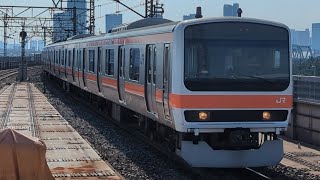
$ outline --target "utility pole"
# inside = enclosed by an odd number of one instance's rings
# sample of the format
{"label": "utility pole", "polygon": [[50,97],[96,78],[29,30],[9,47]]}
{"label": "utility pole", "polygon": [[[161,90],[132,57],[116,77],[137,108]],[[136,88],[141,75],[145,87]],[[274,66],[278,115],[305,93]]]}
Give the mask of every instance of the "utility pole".
{"label": "utility pole", "polygon": [[77,33],[77,19],[76,8],[74,5],[73,10],[73,16],[72,20],[73,24],[73,35],[74,37]]}
{"label": "utility pole", "polygon": [[24,24],[22,27],[22,31],[20,32],[21,42],[21,63],[19,69],[19,76],[18,76],[20,81],[26,81],[27,77],[27,68],[25,56],[25,45],[26,41],[25,40],[27,36],[27,34],[24,29]]}

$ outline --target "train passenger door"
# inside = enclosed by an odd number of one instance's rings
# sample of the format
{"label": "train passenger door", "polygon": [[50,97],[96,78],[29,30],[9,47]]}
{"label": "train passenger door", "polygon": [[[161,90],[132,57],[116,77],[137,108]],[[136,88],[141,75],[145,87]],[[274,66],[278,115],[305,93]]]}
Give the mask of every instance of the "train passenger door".
{"label": "train passenger door", "polygon": [[80,83],[81,79],[80,78],[81,64],[81,55],[82,51],[81,50],[77,50],[78,54],[77,52],[77,73],[78,85],[80,88]]}
{"label": "train passenger door", "polygon": [[102,62],[101,63],[102,59],[102,52],[100,47],[98,47],[98,53],[97,68],[97,81],[98,91],[101,92],[101,87],[102,79],[101,75],[102,76],[101,70],[102,68],[102,64],[101,66]]}
{"label": "train passenger door", "polygon": [[63,59],[62,59],[64,67],[64,74],[65,78],[69,77],[67,75],[67,62],[69,66],[69,63],[71,59],[71,51],[68,51],[66,48],[65,53],[63,56]]}
{"label": "train passenger door", "polygon": [[61,50],[57,51],[57,58],[58,72],[59,76],[61,76],[60,67],[61,66],[60,59],[61,59],[60,54]]}
{"label": "train passenger door", "polygon": [[146,51],[146,73],[145,78],[146,76],[145,83],[145,96],[146,104],[148,112],[152,113],[156,115],[157,114],[156,101],[156,60],[157,56],[156,47],[155,45],[147,45]]}
{"label": "train passenger door", "polygon": [[74,71],[75,65],[75,56],[76,58],[75,54],[75,50],[73,47],[72,58],[71,67],[72,65],[71,69],[72,67],[72,77],[74,83],[75,81],[75,75]]}
{"label": "train passenger door", "polygon": [[86,87],[86,75],[85,74],[86,70],[84,69],[86,69],[86,65],[85,60],[87,59],[86,56],[86,50],[84,47],[82,57],[82,78],[84,87]]}
{"label": "train passenger door", "polygon": [[117,77],[118,82],[117,85],[120,103],[124,103],[125,104],[124,94],[125,76],[125,48],[122,46],[120,46],[118,50],[118,79]]}
{"label": "train passenger door", "polygon": [[170,65],[169,67],[170,57],[170,44],[165,44],[164,47],[163,71],[163,103],[164,115],[166,120],[170,120],[169,105],[169,73]]}

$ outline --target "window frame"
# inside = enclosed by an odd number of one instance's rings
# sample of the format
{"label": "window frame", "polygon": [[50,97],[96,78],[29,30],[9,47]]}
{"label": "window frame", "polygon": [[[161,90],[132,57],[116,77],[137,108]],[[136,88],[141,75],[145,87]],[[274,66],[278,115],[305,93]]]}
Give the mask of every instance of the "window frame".
{"label": "window frame", "polygon": [[[115,73],[115,67],[114,69],[115,61],[115,50],[112,48],[106,48],[108,49],[104,49],[105,56],[104,73],[107,76],[113,77]],[[111,57],[111,53],[109,52],[113,52],[113,58],[112,58]],[[112,67],[112,71],[110,71],[111,68],[109,67]],[[111,62],[111,58],[112,60]],[[111,65],[113,66],[110,66]]]}
{"label": "window frame", "polygon": [[[140,63],[141,59],[140,48],[130,48],[130,52],[129,67],[129,80],[139,82],[140,74]],[[137,77],[136,78],[132,77],[132,73],[137,73]],[[135,68],[137,67],[137,71],[135,71]],[[136,52],[133,55],[133,53],[135,50]],[[135,56],[137,52],[138,56]],[[136,66],[134,65],[138,64],[138,66]],[[135,58],[138,57],[138,59]]]}
{"label": "window frame", "polygon": [[[96,53],[95,51],[97,50],[93,49],[89,49],[88,52],[88,72],[93,73],[95,73],[95,57]],[[93,57],[92,55],[93,59],[92,64],[91,63],[91,58],[90,60],[91,54],[92,53],[93,53]]]}

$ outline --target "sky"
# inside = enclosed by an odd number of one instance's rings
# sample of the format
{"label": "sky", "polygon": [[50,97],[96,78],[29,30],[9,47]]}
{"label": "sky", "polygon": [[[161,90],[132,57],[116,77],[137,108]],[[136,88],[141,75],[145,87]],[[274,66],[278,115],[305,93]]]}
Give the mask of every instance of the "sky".
{"label": "sky", "polygon": [[[320,0],[160,0],[164,5],[165,10],[164,17],[171,20],[176,21],[182,20],[182,16],[187,14],[194,13],[197,6],[201,6],[203,15],[205,17],[221,17],[223,13],[223,5],[228,4],[239,3],[243,11],[243,17],[249,17],[270,20],[284,23],[292,29],[301,30],[308,28],[311,30],[311,24],[316,22],[320,23]],[[126,8],[120,5],[116,5],[112,0],[95,0],[96,6],[96,31],[101,30],[103,33],[105,29],[104,24],[104,14],[115,13],[119,9],[123,14],[124,22],[132,22],[141,18],[137,15],[130,11],[122,11]],[[52,6],[52,0],[0,0],[0,5],[19,5],[42,6]],[[135,7],[145,0],[123,0],[121,1],[131,7]],[[144,7],[141,6],[134,9],[144,15]],[[1,35],[3,33],[0,29]]]}

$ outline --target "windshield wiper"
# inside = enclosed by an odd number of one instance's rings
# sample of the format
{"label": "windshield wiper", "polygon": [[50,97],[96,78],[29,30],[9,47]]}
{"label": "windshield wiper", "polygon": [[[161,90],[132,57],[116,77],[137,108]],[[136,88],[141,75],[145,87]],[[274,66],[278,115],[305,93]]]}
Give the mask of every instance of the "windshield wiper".
{"label": "windshield wiper", "polygon": [[248,78],[255,79],[263,80],[264,82],[268,82],[268,83],[276,85],[282,87],[282,84],[280,83],[275,82],[271,80],[263,78],[258,76],[250,75],[238,75],[235,77],[244,77]]}

